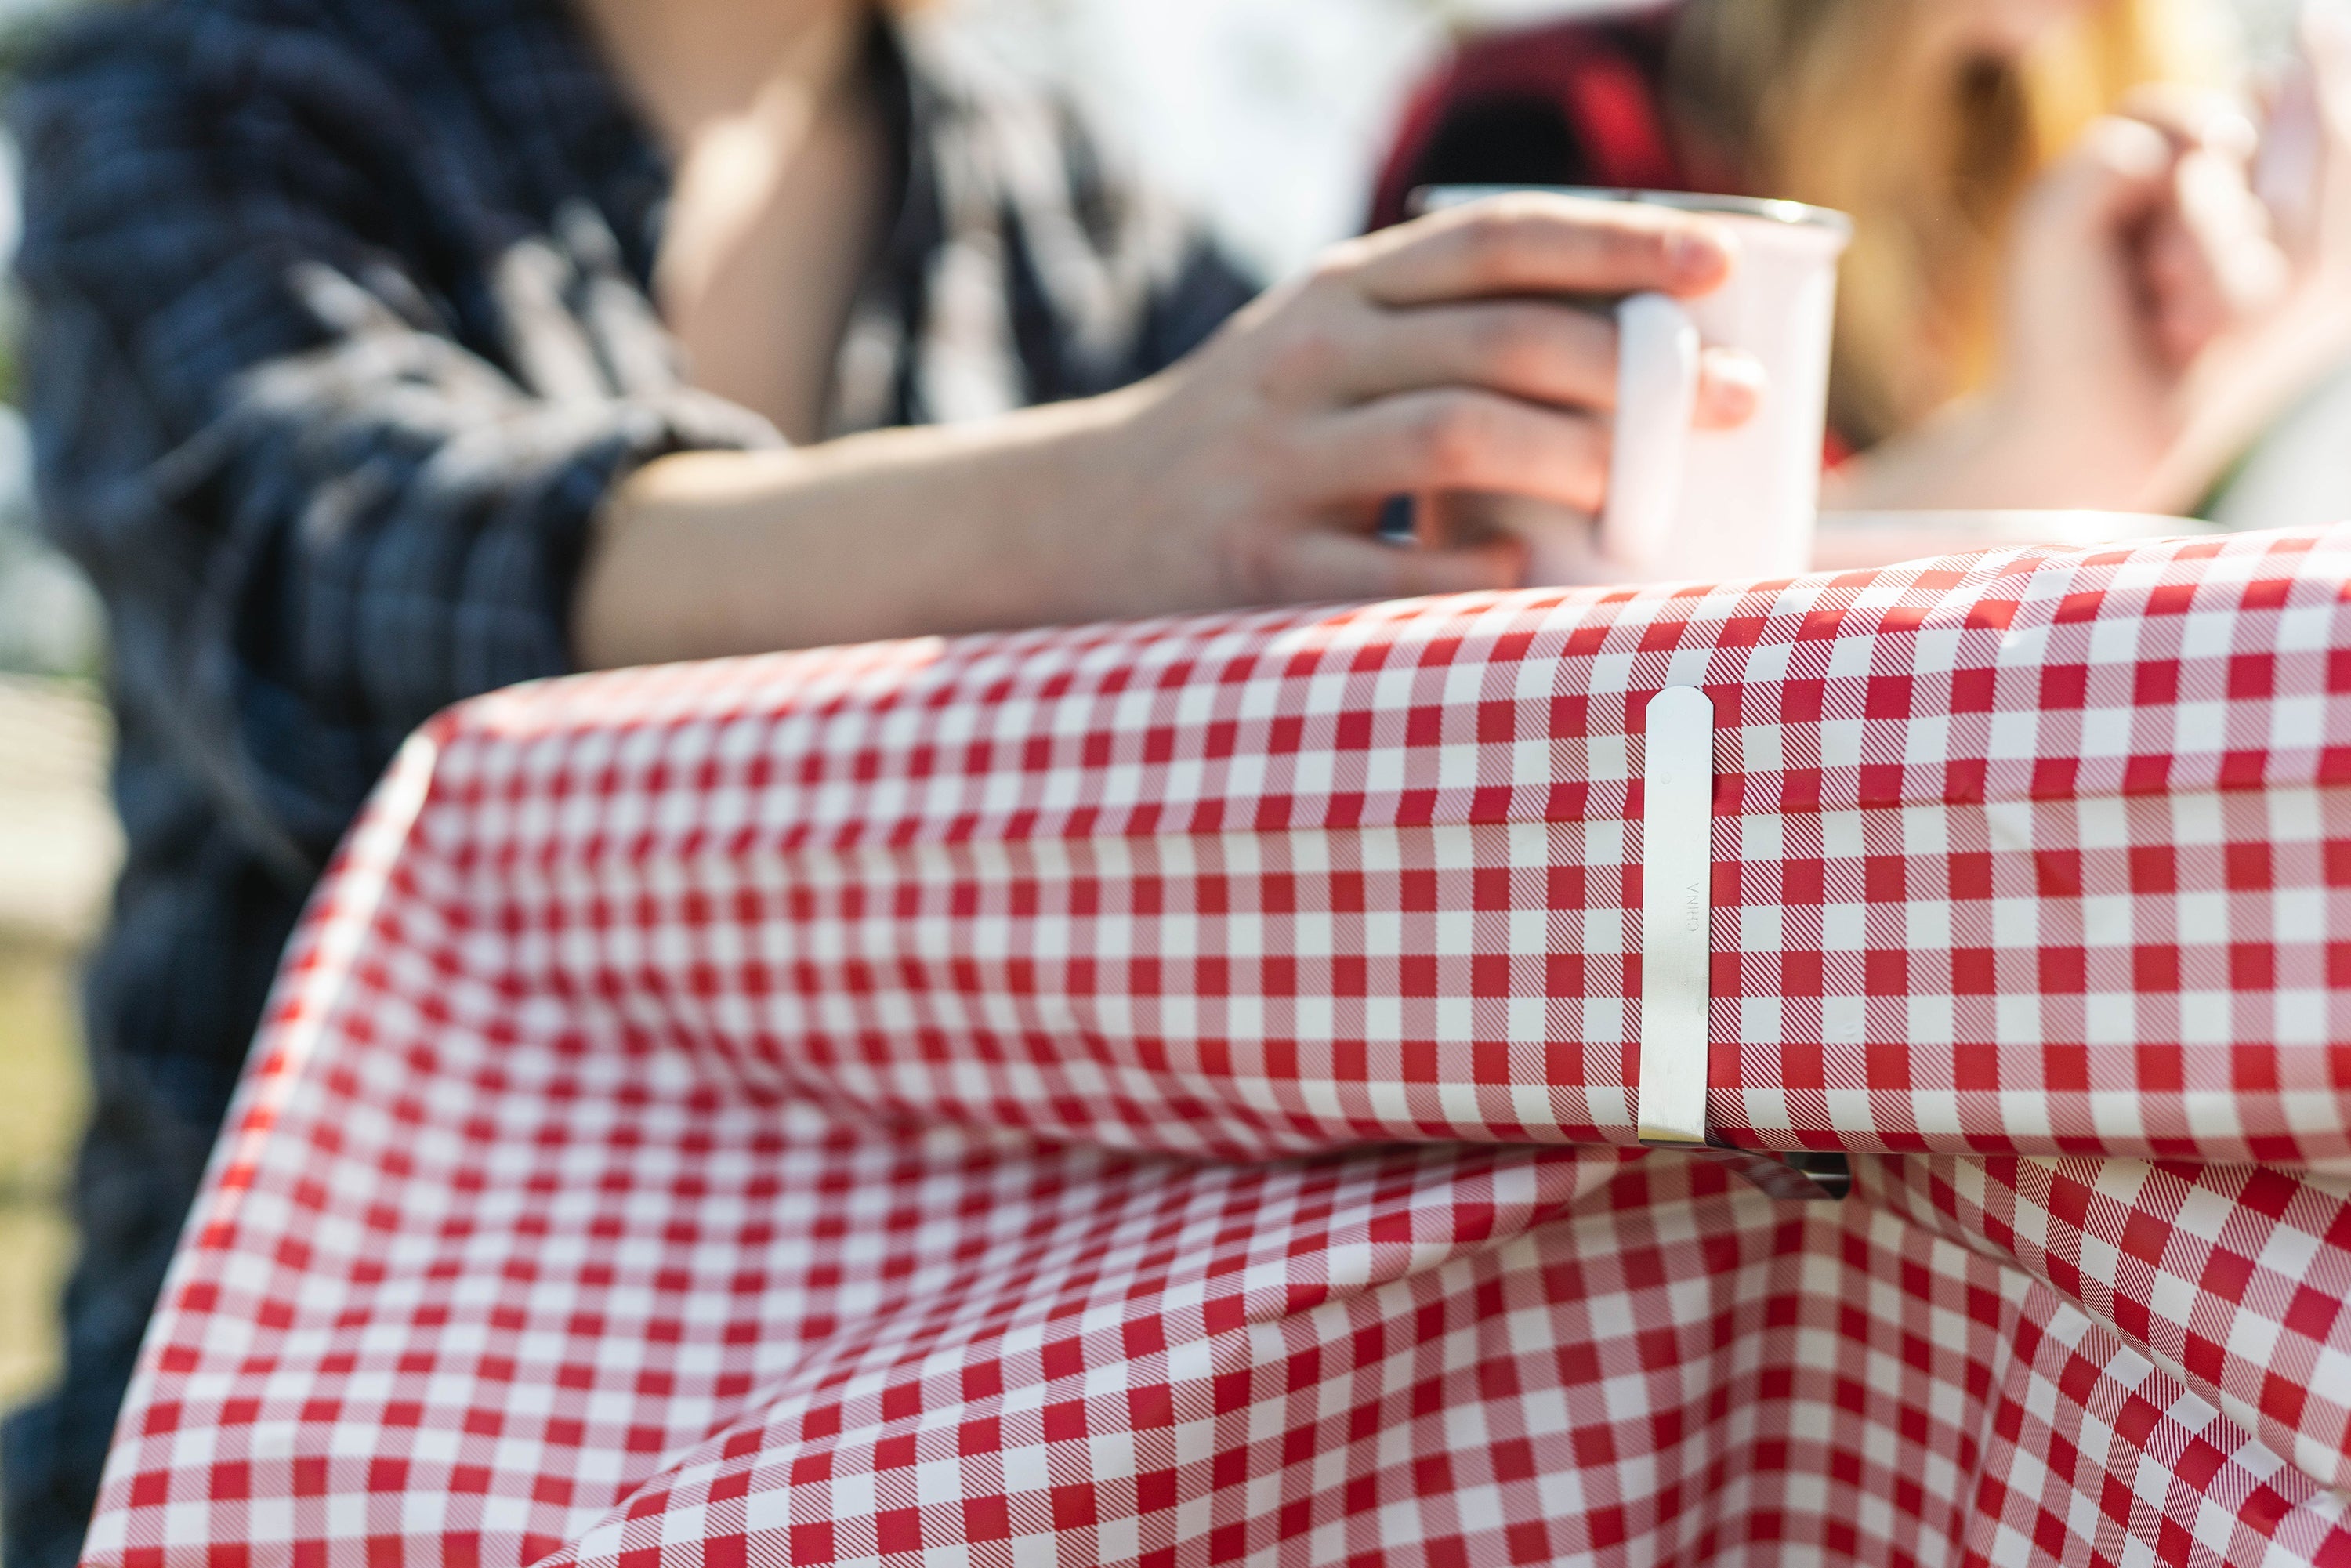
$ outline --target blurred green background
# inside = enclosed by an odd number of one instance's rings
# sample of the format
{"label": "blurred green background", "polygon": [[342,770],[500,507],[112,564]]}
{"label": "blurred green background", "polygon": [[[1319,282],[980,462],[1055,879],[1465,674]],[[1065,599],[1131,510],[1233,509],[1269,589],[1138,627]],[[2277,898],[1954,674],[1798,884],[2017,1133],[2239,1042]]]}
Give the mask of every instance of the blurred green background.
{"label": "blurred green background", "polygon": [[68,1237],[59,1204],[81,1115],[84,1085],[76,1047],[72,983],[75,954],[94,928],[117,841],[99,789],[106,741],[103,710],[80,681],[0,676],[0,865],[8,869],[0,882],[0,1408],[10,1407],[37,1388],[51,1372],[54,1295],[68,1257]]}
{"label": "blurred green background", "polygon": [[[101,633],[99,609],[79,576],[40,544],[34,524],[25,432],[13,409],[16,301],[0,294],[0,1413],[38,1390],[55,1373],[55,1301],[72,1251],[62,1204],[85,1100],[73,990],[79,955],[98,928],[120,841],[103,790],[110,735],[100,692]],[[0,0],[0,93],[26,47],[68,6],[56,0]],[[0,140],[0,255],[14,249],[18,170],[12,148]]]}

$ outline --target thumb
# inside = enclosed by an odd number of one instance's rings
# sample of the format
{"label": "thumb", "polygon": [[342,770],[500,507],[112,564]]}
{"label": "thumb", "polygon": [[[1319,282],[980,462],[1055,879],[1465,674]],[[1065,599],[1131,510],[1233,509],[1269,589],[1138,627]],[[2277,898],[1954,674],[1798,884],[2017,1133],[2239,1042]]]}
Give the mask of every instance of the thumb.
{"label": "thumb", "polygon": [[2121,116],[2105,116],[2093,121],[2067,152],[2050,166],[2027,198],[2022,227],[2043,242],[2070,245],[2107,233],[2154,210],[2165,199],[2178,153],[2172,140],[2152,124]]}

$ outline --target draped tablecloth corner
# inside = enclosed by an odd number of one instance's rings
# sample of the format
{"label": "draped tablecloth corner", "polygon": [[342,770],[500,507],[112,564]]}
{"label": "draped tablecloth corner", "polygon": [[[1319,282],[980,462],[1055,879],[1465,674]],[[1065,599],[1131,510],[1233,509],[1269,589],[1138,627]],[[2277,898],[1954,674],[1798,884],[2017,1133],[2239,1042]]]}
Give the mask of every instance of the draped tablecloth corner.
{"label": "draped tablecloth corner", "polygon": [[[1785,582],[1480,596],[888,644],[593,676],[502,692],[436,719],[402,753],[304,922],[148,1339],[86,1552],[92,1568],[1145,1564],[1830,1563],[2351,1564],[2351,528],[2078,552],[2013,550]],[[1846,1151],[1855,1188],[1844,1203],[1777,1202],[1700,1156],[1636,1148],[1642,707],[1669,684],[1702,685],[1715,711],[1708,1120],[1743,1148]]]}

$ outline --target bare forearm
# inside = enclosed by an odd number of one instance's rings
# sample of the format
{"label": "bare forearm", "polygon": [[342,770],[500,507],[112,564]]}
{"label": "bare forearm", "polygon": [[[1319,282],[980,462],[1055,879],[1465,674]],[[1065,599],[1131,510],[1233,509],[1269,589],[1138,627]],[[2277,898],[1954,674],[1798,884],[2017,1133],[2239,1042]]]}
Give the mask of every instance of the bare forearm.
{"label": "bare forearm", "polygon": [[1086,526],[1131,482],[1116,437],[1123,410],[1114,399],[1036,410],[981,426],[886,431],[789,452],[683,455],[650,465],[622,486],[603,517],[574,604],[574,651],[588,668],[893,637],[1080,620],[1176,607],[1181,584],[1138,582],[1119,552],[1133,546],[1122,530]]}
{"label": "bare forearm", "polygon": [[2105,451],[2069,423],[2016,418],[1988,402],[1974,402],[1952,407],[1917,430],[1894,437],[1840,468],[1823,486],[1823,507],[1834,510],[2133,509],[2146,505],[2152,455],[2137,452]]}

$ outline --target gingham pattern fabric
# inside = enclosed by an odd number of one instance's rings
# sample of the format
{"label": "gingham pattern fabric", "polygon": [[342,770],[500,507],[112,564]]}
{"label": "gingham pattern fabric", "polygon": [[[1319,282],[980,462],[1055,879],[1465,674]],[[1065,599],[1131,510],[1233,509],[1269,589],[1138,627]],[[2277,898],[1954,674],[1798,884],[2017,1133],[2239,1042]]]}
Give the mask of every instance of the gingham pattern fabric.
{"label": "gingham pattern fabric", "polygon": [[[107,1568],[438,1564],[786,1565],[1741,1563],[2351,1563],[2351,528],[2073,554],[2018,550],[1794,583],[1510,594],[873,646],[568,680],[466,704],[412,741],[305,923],[146,1347],[88,1549]],[[1672,683],[1703,685],[1717,711],[1711,1119],[1735,1145],[1850,1152],[1856,1188],[1842,1204],[1776,1201],[1704,1157],[1635,1148],[1641,709]]]}

